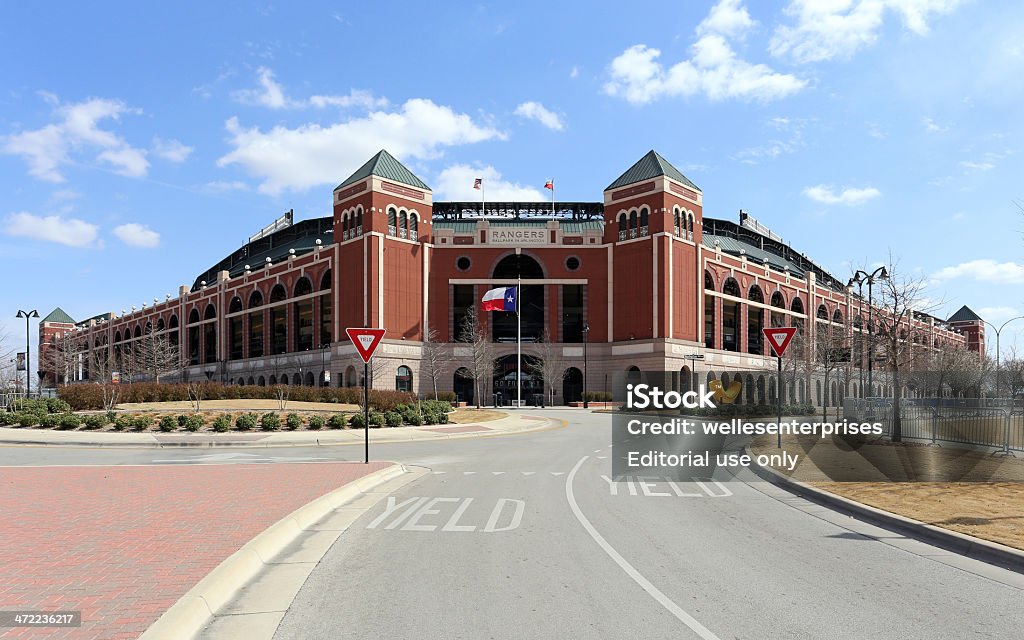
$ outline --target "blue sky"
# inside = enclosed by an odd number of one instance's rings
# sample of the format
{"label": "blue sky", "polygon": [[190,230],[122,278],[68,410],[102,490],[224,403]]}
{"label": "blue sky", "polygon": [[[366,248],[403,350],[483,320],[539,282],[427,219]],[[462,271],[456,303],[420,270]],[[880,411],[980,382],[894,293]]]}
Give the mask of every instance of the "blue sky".
{"label": "blue sky", "polygon": [[930,278],[929,297],[946,302],[938,316],[967,304],[995,323],[1024,313],[1023,217],[1015,202],[1023,202],[1024,8],[1019,3],[942,0],[803,0],[774,4],[725,0],[714,2],[586,3],[405,4],[393,3],[220,4],[70,3],[44,10],[34,4],[9,5],[0,29],[0,169],[0,264],[6,273],[0,297],[0,323],[11,335],[7,347],[23,343],[24,325],[13,318],[18,307],[47,312],[59,304],[77,319],[171,295],[290,207],[302,219],[330,214],[330,189],[381,147],[388,148],[435,189],[435,199],[476,198],[471,178],[485,176],[489,198],[544,198],[544,179],[554,176],[558,199],[599,200],[602,189],[650,148],[658,150],[704,190],[706,216],[734,219],[742,207],[839,277],[895,254],[904,270]]}

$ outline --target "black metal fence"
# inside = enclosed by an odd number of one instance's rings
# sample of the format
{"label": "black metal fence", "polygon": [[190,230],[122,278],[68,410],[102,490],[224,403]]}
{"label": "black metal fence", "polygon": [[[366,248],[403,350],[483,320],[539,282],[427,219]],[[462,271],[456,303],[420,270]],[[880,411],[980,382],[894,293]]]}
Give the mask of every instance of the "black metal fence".
{"label": "black metal fence", "polygon": [[[902,439],[937,444],[944,442],[995,448],[1003,452],[1024,451],[1024,409],[1019,400],[996,398],[955,399],[939,398],[901,399],[900,408],[900,429]],[[886,437],[892,438],[894,426],[894,411],[892,398],[847,399],[843,402],[845,419],[881,423]]]}

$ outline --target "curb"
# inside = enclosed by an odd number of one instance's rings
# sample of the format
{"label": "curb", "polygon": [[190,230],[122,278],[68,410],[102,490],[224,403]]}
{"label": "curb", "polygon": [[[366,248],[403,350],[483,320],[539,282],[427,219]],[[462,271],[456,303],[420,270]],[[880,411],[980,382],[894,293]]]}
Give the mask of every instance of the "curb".
{"label": "curb", "polygon": [[223,561],[185,594],[140,636],[140,640],[179,640],[195,637],[222,607],[231,602],[238,592],[260,573],[271,560],[291,543],[309,526],[316,523],[335,509],[368,490],[407,472],[403,464],[394,464],[345,485],[301,507],[260,533]]}
{"label": "curb", "polygon": [[[108,448],[124,447],[161,449],[166,448],[223,448],[227,447],[252,448],[335,446],[363,445],[362,439],[349,441],[322,442],[320,438],[311,438],[307,440],[298,440],[271,442],[250,441],[200,442],[179,441],[175,442],[144,441],[126,442],[95,440],[37,440],[6,438],[0,437],[0,445],[89,447]],[[563,421],[557,418],[546,418],[537,426],[524,429],[456,434],[436,434],[426,437],[408,437],[382,440],[375,443],[371,436],[371,444],[402,443],[488,437],[498,437],[546,430]],[[122,434],[131,435],[151,436],[160,434]]]}
{"label": "curb", "polygon": [[833,510],[877,526],[966,557],[1018,573],[1024,574],[1024,552],[1011,547],[931,525],[848,499],[791,479],[768,467],[764,467],[755,463],[748,467],[757,475],[764,480],[796,495]]}

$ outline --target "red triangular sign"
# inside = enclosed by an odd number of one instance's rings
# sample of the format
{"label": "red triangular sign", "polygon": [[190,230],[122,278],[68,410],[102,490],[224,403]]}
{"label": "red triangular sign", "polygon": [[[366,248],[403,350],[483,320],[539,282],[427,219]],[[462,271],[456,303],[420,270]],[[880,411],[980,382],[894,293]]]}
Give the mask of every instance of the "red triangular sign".
{"label": "red triangular sign", "polygon": [[386,332],[386,329],[376,328],[347,328],[346,332],[364,363],[368,363]]}
{"label": "red triangular sign", "polygon": [[782,357],[787,349],[793,337],[797,331],[797,327],[773,327],[762,329],[764,335],[775,353],[778,357]]}

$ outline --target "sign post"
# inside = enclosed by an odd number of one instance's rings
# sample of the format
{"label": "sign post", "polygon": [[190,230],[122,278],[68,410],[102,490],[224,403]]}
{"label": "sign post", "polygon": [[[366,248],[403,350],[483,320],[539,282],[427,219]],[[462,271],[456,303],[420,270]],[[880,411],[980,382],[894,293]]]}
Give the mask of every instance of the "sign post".
{"label": "sign post", "polygon": [[777,355],[778,371],[777,400],[778,408],[778,417],[777,448],[781,448],[781,436],[782,408],[784,392],[782,358],[797,331],[797,327],[773,327],[771,328],[763,328],[762,331],[773,351]]}
{"label": "sign post", "polygon": [[364,463],[368,464],[369,460],[369,362],[387,330],[380,328],[347,328],[346,332],[364,363]]}

